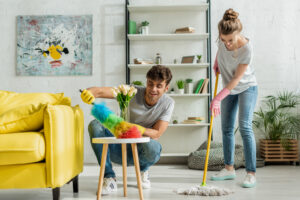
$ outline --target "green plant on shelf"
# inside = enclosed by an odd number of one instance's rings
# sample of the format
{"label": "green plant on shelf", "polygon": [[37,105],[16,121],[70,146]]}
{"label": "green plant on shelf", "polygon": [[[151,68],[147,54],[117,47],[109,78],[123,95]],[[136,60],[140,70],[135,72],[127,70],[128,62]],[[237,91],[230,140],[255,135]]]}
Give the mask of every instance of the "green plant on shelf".
{"label": "green plant on shelf", "polygon": [[199,55],[197,55],[197,59],[200,60],[201,60],[202,56],[201,54]]}
{"label": "green plant on shelf", "polygon": [[141,26],[148,26],[149,24],[149,22],[147,21],[143,21],[142,23],[141,21]]}
{"label": "green plant on shelf", "polygon": [[192,83],[193,81],[193,79],[186,79],[186,83]]}
{"label": "green plant on shelf", "polygon": [[183,80],[180,80],[176,81],[176,82],[178,89],[184,89],[184,81]]}
{"label": "green plant on shelf", "polygon": [[144,84],[140,81],[133,81],[132,84],[138,86],[144,86]]}

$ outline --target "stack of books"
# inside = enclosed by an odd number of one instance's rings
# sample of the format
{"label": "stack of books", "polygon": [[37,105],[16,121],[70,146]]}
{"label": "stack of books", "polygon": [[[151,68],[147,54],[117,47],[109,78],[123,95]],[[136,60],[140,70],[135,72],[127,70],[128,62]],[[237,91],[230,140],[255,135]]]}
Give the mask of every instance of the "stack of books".
{"label": "stack of books", "polygon": [[179,28],[175,30],[175,33],[181,34],[184,33],[194,33],[195,31],[196,30],[192,27],[182,27],[184,28]]}
{"label": "stack of books", "polygon": [[209,79],[207,78],[203,79],[200,79],[197,85],[196,89],[194,93],[197,94],[206,94],[208,90],[208,87]]}
{"label": "stack of books", "polygon": [[188,117],[188,119],[183,121],[182,123],[185,124],[198,124],[203,123],[201,122],[205,119],[202,117]]}

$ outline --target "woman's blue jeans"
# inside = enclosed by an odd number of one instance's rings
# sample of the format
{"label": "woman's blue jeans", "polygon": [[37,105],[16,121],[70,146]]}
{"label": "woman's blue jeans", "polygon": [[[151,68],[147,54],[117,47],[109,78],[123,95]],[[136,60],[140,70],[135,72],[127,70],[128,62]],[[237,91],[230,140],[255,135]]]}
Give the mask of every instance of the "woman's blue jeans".
{"label": "woman's blue jeans", "polygon": [[221,119],[222,123],[223,143],[223,149],[225,164],[228,165],[234,165],[235,134],[234,136],[235,122],[237,110],[239,110],[238,116],[239,128],[243,141],[244,149],[244,153],[246,164],[246,172],[256,172],[256,144],[254,135],[252,127],[252,122],[254,109],[256,104],[257,96],[257,86],[252,86],[245,91],[239,94],[234,95],[230,95],[223,99],[221,103]]}
{"label": "woman's blue jeans", "polygon": [[[144,172],[148,170],[150,166],[154,165],[160,158],[160,154],[162,149],[161,145],[158,141],[150,139],[150,142],[146,143],[138,143],[137,146],[140,167],[140,171]],[[101,162],[102,150],[103,144],[96,144],[92,143],[92,138],[99,137],[113,137],[113,135],[108,129],[104,128],[100,122],[96,120],[90,122],[88,127],[91,143],[99,164],[99,166]],[[116,177],[115,173],[112,168],[112,162],[119,164],[122,164],[122,155],[121,144],[109,144],[108,147],[107,158],[105,166],[105,171],[104,178]],[[131,145],[127,143],[127,165],[134,165],[133,157],[132,152]]]}

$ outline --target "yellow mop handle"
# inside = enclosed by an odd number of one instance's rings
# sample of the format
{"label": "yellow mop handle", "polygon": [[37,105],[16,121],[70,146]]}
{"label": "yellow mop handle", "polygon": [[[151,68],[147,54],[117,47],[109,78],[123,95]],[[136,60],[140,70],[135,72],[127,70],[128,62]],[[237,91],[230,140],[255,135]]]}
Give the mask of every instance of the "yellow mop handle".
{"label": "yellow mop handle", "polygon": [[[214,116],[213,112],[212,112],[210,120],[210,126],[209,130],[207,146],[207,150],[205,159],[204,172],[203,177],[202,186],[205,186],[206,184],[206,178],[208,165],[208,161],[210,148],[211,138],[213,123]],[[219,73],[217,72],[216,76],[214,92],[214,97],[216,96],[218,84]]]}

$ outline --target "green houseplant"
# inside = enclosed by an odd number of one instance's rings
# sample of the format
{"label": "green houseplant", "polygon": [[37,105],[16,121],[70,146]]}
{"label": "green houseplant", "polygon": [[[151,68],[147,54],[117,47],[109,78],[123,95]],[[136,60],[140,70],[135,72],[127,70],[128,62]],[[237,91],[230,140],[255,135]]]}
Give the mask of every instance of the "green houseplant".
{"label": "green houseplant", "polygon": [[184,81],[182,80],[178,80],[177,79],[176,84],[178,88],[178,93],[180,94],[184,94]]}
{"label": "green houseplant", "polygon": [[201,61],[202,55],[200,54],[201,55],[197,55],[197,63],[201,63]]}
{"label": "green houseplant", "polygon": [[140,81],[136,80],[138,81],[133,81],[132,84],[138,86],[144,86],[144,84]]}
{"label": "green houseplant", "polygon": [[[261,156],[265,158],[265,161],[295,161],[299,159],[297,155],[298,151],[298,144],[296,139],[298,139],[300,134],[300,115],[296,113],[296,107],[300,104],[300,100],[299,96],[291,92],[281,92],[275,95],[266,96],[263,102],[263,106],[258,111],[254,113],[254,118],[253,123],[256,128],[263,134],[265,139],[261,140],[260,141]],[[291,151],[294,150],[295,154],[294,160],[292,158],[290,155],[285,157],[283,152]],[[274,159],[275,155],[279,155],[277,159]],[[271,147],[272,151],[271,153],[269,152]],[[277,150],[276,148],[282,148]]]}
{"label": "green houseplant", "polygon": [[146,21],[141,22],[141,34],[143,34],[147,35],[149,32],[149,25],[150,23],[149,22],[145,20]]}

